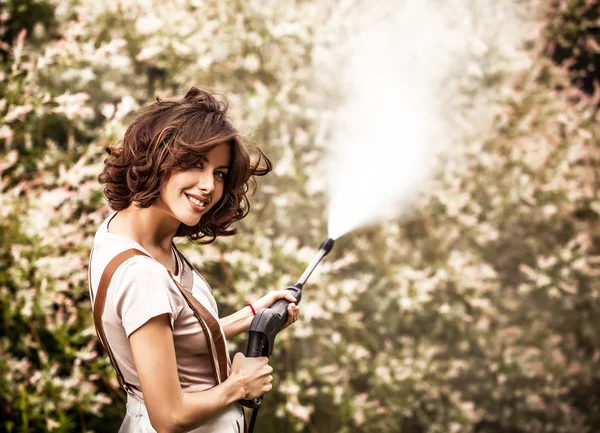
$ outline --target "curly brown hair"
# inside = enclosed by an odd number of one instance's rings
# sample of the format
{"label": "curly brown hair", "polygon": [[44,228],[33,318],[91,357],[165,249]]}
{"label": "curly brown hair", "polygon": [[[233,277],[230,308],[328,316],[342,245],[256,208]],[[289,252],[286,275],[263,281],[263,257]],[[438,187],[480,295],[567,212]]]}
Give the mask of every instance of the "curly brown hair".
{"label": "curly brown hair", "polygon": [[[201,243],[210,243],[218,236],[229,236],[236,232],[235,228],[229,228],[231,224],[244,218],[250,210],[248,193],[256,188],[256,176],[263,176],[272,170],[272,164],[263,152],[243,138],[226,116],[228,105],[225,97],[219,93],[213,93],[193,87],[181,100],[162,100],[158,97],[156,102],[140,110],[126,131],[120,147],[109,145],[106,149],[109,156],[104,162],[104,168],[98,179],[104,186],[104,196],[113,210],[119,211],[128,208],[132,203],[141,208],[148,208],[159,198],[162,187],[174,172],[194,167],[210,150],[223,143],[229,144],[231,149],[231,161],[222,198],[201,219],[196,226],[179,225],[176,237],[186,237],[193,241],[206,237]],[[250,153],[250,148],[257,150],[254,159]]]}

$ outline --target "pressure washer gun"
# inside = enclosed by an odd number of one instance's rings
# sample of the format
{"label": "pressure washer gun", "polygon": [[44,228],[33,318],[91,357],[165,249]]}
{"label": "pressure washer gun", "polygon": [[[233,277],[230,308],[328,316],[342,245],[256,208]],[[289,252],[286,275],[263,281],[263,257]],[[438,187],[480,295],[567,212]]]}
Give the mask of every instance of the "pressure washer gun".
{"label": "pressure washer gun", "polygon": [[[290,302],[285,299],[279,299],[269,308],[264,309],[258,312],[254,317],[249,329],[249,336],[246,357],[259,357],[264,356],[268,357],[272,354],[275,337],[279,331],[283,328],[288,319],[287,308]],[[334,239],[328,238],[322,242],[316,255],[306,269],[296,284],[285,288],[294,296],[298,304],[302,296],[302,289],[308,278],[319,263],[331,250],[334,244]],[[254,409],[249,431],[252,432],[258,409],[261,407],[263,396],[252,400],[241,400],[240,403],[244,406]]]}

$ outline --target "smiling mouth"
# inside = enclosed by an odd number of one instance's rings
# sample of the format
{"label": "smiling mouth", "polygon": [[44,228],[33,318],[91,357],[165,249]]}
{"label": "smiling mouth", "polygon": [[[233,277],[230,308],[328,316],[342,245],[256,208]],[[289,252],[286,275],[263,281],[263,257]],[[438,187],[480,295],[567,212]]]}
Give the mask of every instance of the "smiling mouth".
{"label": "smiling mouth", "polygon": [[191,205],[192,209],[197,212],[203,212],[207,206],[208,202],[197,199],[188,195],[186,195],[188,201]]}
{"label": "smiling mouth", "polygon": [[202,207],[206,206],[207,203],[203,201],[201,201],[193,197],[189,196],[188,195],[188,199],[193,203],[197,205]]}

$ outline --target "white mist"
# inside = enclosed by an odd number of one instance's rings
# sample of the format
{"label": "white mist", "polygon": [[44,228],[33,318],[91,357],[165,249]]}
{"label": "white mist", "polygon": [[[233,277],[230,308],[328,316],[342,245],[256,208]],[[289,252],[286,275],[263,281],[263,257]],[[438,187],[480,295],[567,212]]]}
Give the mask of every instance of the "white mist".
{"label": "white mist", "polygon": [[452,121],[458,102],[462,98],[460,80],[464,80],[468,69],[473,67],[471,56],[473,49],[482,46],[482,33],[490,34],[490,29],[502,34],[502,29],[514,33],[516,20],[510,13],[512,2],[501,0],[477,3],[467,0],[406,0],[386,2],[371,2],[357,12],[353,30],[345,41],[316,55],[316,67],[324,72],[321,82],[334,77],[340,101],[327,128],[332,136],[327,142],[328,157],[326,167],[329,202],[329,237],[335,239],[355,228],[396,218],[402,214],[440,167],[440,162],[456,136]]}

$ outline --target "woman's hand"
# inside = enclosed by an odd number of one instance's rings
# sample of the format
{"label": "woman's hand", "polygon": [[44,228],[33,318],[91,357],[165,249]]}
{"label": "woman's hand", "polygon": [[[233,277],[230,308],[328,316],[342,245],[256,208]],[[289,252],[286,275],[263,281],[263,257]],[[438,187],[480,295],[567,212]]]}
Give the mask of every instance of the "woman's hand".
{"label": "woman's hand", "polygon": [[264,296],[258,300],[252,303],[252,305],[257,312],[265,308],[269,308],[276,301],[280,299],[285,299],[291,302],[290,303],[287,308],[288,315],[288,319],[286,323],[282,329],[286,328],[299,319],[299,309],[296,304],[295,305],[296,300],[292,294],[288,291],[284,290],[279,291],[273,291]]}
{"label": "woman's hand", "polygon": [[244,394],[243,399],[249,400],[260,397],[272,389],[272,384],[273,376],[271,375],[273,368],[268,365],[268,357],[247,358],[239,351],[234,357],[231,366],[230,379],[238,381],[243,390]]}

